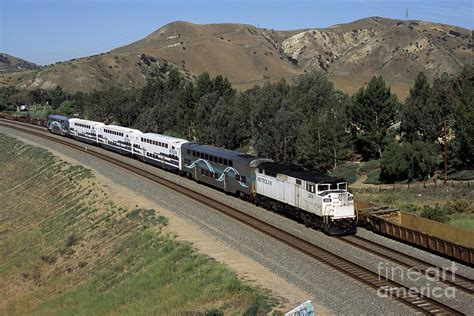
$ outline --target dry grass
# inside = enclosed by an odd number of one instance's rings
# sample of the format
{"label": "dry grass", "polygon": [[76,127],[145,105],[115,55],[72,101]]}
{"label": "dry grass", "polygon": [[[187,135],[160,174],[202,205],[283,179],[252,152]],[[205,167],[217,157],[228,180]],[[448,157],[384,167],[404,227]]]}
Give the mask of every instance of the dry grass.
{"label": "dry grass", "polygon": [[0,210],[0,286],[2,290],[2,300],[0,304],[0,314],[6,315],[25,314],[45,315],[60,314],[167,314],[221,312],[241,314],[247,312],[263,313],[270,310],[268,295],[243,283],[226,267],[205,256],[197,254],[188,243],[179,242],[161,231],[168,220],[151,209],[126,210],[108,198],[107,191],[97,183],[89,170],[79,166],[73,166],[54,157],[47,151],[24,144],[12,138],[0,134],[0,200],[2,204]]}

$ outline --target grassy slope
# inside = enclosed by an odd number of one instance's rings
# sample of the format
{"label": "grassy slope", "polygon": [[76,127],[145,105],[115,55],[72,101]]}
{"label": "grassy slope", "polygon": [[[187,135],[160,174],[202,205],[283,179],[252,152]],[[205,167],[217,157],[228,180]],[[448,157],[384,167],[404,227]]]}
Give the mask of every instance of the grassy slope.
{"label": "grassy slope", "polygon": [[154,210],[128,210],[115,205],[95,181],[89,170],[60,161],[44,150],[27,145],[0,133],[0,205],[0,287],[2,291],[0,314],[137,314],[166,314],[223,312],[233,314],[265,312],[269,310],[269,297],[261,290],[252,288],[241,281],[225,266],[194,252],[189,244],[178,242],[161,232],[161,228],[167,223],[167,219],[156,214]]}

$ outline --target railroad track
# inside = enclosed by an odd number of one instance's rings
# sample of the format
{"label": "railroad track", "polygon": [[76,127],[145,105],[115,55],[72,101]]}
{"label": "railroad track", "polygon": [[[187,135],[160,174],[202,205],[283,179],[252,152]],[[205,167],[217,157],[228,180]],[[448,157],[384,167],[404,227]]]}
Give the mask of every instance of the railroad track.
{"label": "railroad track", "polygon": [[[453,273],[445,268],[437,266],[425,261],[388,247],[353,234],[352,236],[336,237],[340,240],[346,243],[375,255],[411,269],[437,279],[439,281],[455,287],[470,294],[474,294],[474,280],[471,279],[458,274]],[[441,280],[436,271],[442,271],[443,274]]]}
{"label": "railroad track", "polygon": [[463,315],[463,313],[444,304],[428,297],[395,281],[382,278],[376,273],[368,269],[324,249],[261,220],[202,194],[160,177],[154,174],[107,155],[101,153],[92,149],[87,149],[84,144],[72,142],[66,139],[62,139],[45,133],[21,127],[16,124],[5,124],[5,121],[0,120],[0,125],[56,142],[106,161],[179,193],[223,214],[291,247],[359,282],[372,288],[379,293],[395,299],[420,312],[431,315]]}

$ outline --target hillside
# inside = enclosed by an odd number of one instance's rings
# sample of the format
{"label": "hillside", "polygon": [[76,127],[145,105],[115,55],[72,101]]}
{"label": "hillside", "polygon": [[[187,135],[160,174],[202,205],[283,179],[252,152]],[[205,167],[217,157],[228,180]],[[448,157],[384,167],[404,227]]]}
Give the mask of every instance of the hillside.
{"label": "hillside", "polygon": [[[60,85],[65,91],[81,91],[86,92],[96,90],[104,90],[113,87],[121,88],[140,87],[146,84],[147,79],[156,78],[166,78],[168,74],[169,70],[177,67],[164,60],[143,54],[123,54],[106,53],[83,58],[73,59],[66,62],[59,62],[53,65],[46,66],[33,71],[12,74],[8,76],[3,76],[3,84],[14,83],[18,88],[37,89],[35,88],[50,89]],[[184,76],[190,77],[189,73],[182,72]],[[0,77],[0,85],[2,82],[2,77]]]}
{"label": "hillside", "polygon": [[282,44],[285,54],[298,61],[299,66],[308,71],[318,70],[326,72],[331,75],[350,77],[356,75],[369,78],[375,74],[382,75],[388,80],[394,82],[412,82],[418,73],[423,70],[431,77],[438,76],[444,72],[455,73],[461,70],[464,65],[472,62],[472,51],[471,34],[469,30],[451,26],[419,21],[403,21],[375,17],[322,29],[313,29],[302,32],[285,39]]}
{"label": "hillside", "polygon": [[75,60],[50,66],[33,73],[27,73],[18,78],[3,79],[3,83],[9,82],[21,87],[30,88],[60,85],[71,91],[87,91],[106,88],[110,86],[135,87],[143,85],[146,79],[151,77],[150,72],[139,65],[142,54],[155,58],[158,64],[170,63],[190,78],[205,71],[214,76],[219,74],[228,77],[236,88],[244,89],[269,81],[274,81],[284,78],[290,81],[306,72],[317,71],[325,72],[337,87],[351,94],[362,86],[374,75],[383,75],[401,98],[405,97],[417,73],[423,69],[432,78],[444,72],[456,73],[466,64],[472,62],[472,46],[471,31],[459,27],[420,21],[405,21],[374,17],[326,28],[286,31],[269,30],[243,24],[214,24],[200,25],[187,22],[174,22],[160,28],[141,40],[113,50],[109,53]]}
{"label": "hillside", "polygon": [[39,66],[31,62],[29,62],[20,58],[9,55],[4,53],[0,53],[0,74],[4,74],[9,73],[20,71],[30,70],[38,68]]}
{"label": "hillside", "polygon": [[5,149],[0,152],[0,198],[2,202],[0,230],[0,286],[2,290],[0,315],[83,315],[128,314],[155,315],[193,315],[250,314],[270,312],[270,298],[262,289],[258,289],[237,278],[236,274],[224,265],[193,250],[189,243],[180,242],[163,231],[169,220],[153,209],[136,208],[130,209],[114,201],[111,192],[95,178],[90,170],[78,165],[72,165],[55,157],[46,150],[28,145],[0,133],[0,147]]}
{"label": "hillside", "polygon": [[302,74],[303,70],[293,65],[287,58],[281,49],[280,43],[286,36],[280,32],[270,31],[243,24],[217,24],[199,25],[186,22],[175,22],[162,27],[145,38],[139,41],[112,51],[120,53],[142,52],[165,59],[188,69],[193,73],[198,74],[207,71],[213,76],[220,75],[226,76],[233,84],[245,83],[266,78],[276,78],[296,76]]}

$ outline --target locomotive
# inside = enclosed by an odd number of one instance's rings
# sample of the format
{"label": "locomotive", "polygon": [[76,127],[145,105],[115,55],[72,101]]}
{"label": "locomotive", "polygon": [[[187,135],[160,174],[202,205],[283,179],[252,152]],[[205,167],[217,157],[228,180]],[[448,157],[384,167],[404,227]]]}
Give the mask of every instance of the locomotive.
{"label": "locomotive", "polygon": [[290,164],[281,164],[268,159],[213,146],[192,142],[182,139],[154,133],[143,133],[138,130],[115,125],[108,125],[98,122],[50,114],[47,125],[50,132],[92,144],[123,154],[131,156],[166,170],[175,172],[228,193],[237,195],[246,200],[288,217],[312,228],[319,229],[330,235],[344,235],[356,233],[356,216],[353,196],[347,189],[347,184],[344,180]]}

